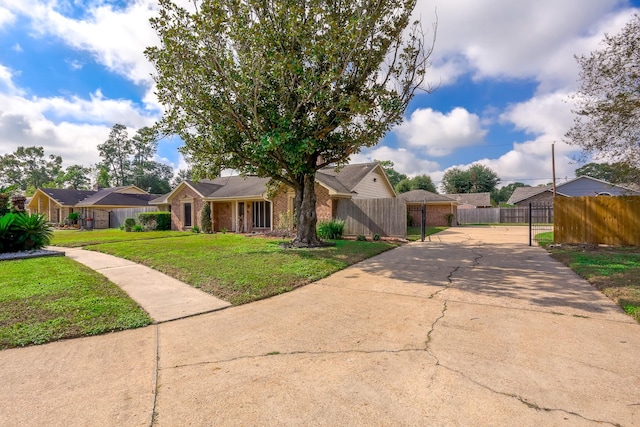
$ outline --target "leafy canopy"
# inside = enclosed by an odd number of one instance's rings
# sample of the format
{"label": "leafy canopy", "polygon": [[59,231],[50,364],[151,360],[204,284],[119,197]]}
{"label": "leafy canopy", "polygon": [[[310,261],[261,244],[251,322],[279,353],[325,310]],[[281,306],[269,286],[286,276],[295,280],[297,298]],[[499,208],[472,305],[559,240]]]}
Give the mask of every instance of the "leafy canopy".
{"label": "leafy canopy", "polygon": [[446,193],[450,194],[469,193],[475,193],[490,192],[494,190],[501,181],[496,172],[484,165],[478,163],[474,163],[466,170],[455,167],[448,170],[444,173],[442,180],[442,185]]}
{"label": "leafy canopy", "polygon": [[231,168],[245,173],[268,177],[296,188],[300,188],[304,177],[329,164],[343,164],[362,147],[375,145],[390,127],[400,122],[406,107],[414,92],[422,83],[431,49],[425,50],[419,25],[414,25],[403,41],[415,0],[366,0],[344,1],[309,0],[243,0],[195,1],[190,10],[178,6],[169,0],[160,0],[160,16],[151,21],[161,40],[161,46],[147,48],[146,55],[156,68],[157,94],[166,111],[163,122],[165,132],[178,133],[185,143],[182,151],[192,164],[197,177],[215,176],[222,168]]}
{"label": "leafy canopy", "polygon": [[586,152],[601,158],[627,163],[636,166],[640,165],[640,15],[634,15],[618,35],[606,35],[602,43],[602,49],[591,52],[588,56],[575,57],[580,67],[579,88],[573,99],[577,107],[573,112],[577,114],[573,126],[566,135],[567,142],[581,147]]}

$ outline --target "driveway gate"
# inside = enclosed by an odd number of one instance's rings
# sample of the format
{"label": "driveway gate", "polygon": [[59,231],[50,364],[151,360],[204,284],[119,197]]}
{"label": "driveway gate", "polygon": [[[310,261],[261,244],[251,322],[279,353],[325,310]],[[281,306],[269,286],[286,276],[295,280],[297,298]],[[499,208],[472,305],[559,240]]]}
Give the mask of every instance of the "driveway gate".
{"label": "driveway gate", "polygon": [[529,203],[529,213],[528,217],[529,233],[529,246],[532,246],[532,241],[539,242],[537,237],[540,233],[553,232],[554,213],[553,208],[553,202],[547,203]]}

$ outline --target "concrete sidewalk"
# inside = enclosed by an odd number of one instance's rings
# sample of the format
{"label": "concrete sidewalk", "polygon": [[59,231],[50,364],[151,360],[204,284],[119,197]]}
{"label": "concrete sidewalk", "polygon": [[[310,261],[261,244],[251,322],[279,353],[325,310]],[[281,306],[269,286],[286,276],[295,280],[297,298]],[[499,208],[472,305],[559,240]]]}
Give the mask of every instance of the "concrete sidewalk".
{"label": "concrete sidewalk", "polygon": [[527,229],[516,227],[452,228],[423,243],[412,243],[362,262],[313,284],[270,299],[132,331],[0,352],[0,426],[140,425],[167,426],[313,425],[504,426],[567,426],[636,425],[640,415],[640,374],[636,366],[640,349],[640,326],[591,286],[537,247],[527,247]]}
{"label": "concrete sidewalk", "polygon": [[164,322],[218,310],[230,306],[231,304],[155,270],[127,260],[98,252],[72,248],[49,247],[46,249],[64,252],[66,256],[79,262],[102,274],[120,287],[146,311],[155,322]]}

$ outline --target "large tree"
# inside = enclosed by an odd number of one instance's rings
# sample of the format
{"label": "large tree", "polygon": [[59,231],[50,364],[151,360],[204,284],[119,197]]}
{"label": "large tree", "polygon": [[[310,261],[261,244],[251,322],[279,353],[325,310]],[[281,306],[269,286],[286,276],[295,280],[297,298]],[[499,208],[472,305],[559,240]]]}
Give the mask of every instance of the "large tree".
{"label": "large tree", "polygon": [[129,138],[126,126],[121,124],[115,124],[110,131],[108,139],[103,143],[98,145],[99,155],[103,158],[102,164],[107,170],[114,186],[123,186],[130,183],[132,174],[130,157],[134,154],[133,141]]}
{"label": "large tree", "polygon": [[419,189],[437,193],[436,187],[432,180],[430,176],[426,175],[419,175],[412,178],[406,178],[397,183],[395,189],[397,193],[402,193],[410,191]]}
{"label": "large tree", "polygon": [[587,176],[616,184],[620,184],[636,182],[640,182],[640,169],[632,166],[624,162],[618,162],[613,164],[605,163],[588,163],[577,169],[575,171],[576,176]]}
{"label": "large tree", "polygon": [[401,181],[407,179],[407,175],[401,173],[397,171],[393,168],[394,164],[391,160],[373,160],[377,163],[382,167],[386,174],[392,186],[394,187]]}
{"label": "large tree", "polygon": [[343,165],[363,147],[374,146],[392,126],[399,123],[416,89],[422,85],[432,45],[425,46],[420,25],[409,21],[416,0],[239,0],[195,1],[188,11],[169,0],[160,0],[160,15],[151,21],[161,40],[161,46],[147,48],[146,55],[156,68],[157,96],[166,109],[162,122],[165,132],[178,134],[185,143],[181,150],[192,162],[196,177],[216,175],[223,167],[270,178],[273,184],[285,184],[295,190],[294,208],[297,219],[297,234],[292,244],[298,246],[320,246],[316,231],[315,171],[328,165]]}
{"label": "large tree", "polygon": [[592,52],[587,56],[576,57],[580,67],[579,88],[574,98],[576,108],[573,112],[577,114],[573,126],[566,135],[567,142],[580,146],[586,152],[607,159],[624,162],[636,166],[640,166],[640,15],[634,15],[618,35],[605,35],[601,49]]}
{"label": "large tree", "polygon": [[54,155],[45,156],[44,148],[36,146],[26,147],[20,146],[12,153],[0,157],[0,186],[16,185],[20,191],[30,193],[36,189],[45,186],[54,186],[54,181],[62,169],[62,157]]}
{"label": "large tree", "polygon": [[442,185],[446,193],[453,194],[490,192],[494,190],[499,183],[500,179],[495,171],[484,165],[478,163],[474,163],[466,170],[455,167],[448,170],[444,173],[442,180]]}

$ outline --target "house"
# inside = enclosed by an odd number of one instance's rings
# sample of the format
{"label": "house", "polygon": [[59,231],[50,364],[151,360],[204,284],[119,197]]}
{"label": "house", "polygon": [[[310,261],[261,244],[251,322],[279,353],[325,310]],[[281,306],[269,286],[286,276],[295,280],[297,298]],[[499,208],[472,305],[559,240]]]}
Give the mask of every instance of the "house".
{"label": "house", "polygon": [[[587,176],[581,176],[557,185],[556,186],[556,195],[562,197],[598,196],[603,195],[609,196],[640,195],[640,192]],[[528,206],[529,203],[546,203],[551,204],[553,201],[553,189],[551,185],[536,187],[517,187],[507,202],[507,203],[519,206]]]}
{"label": "house", "polygon": [[[294,191],[287,187],[283,186],[271,195],[266,186],[270,179],[253,176],[229,176],[206,180],[195,181],[187,180],[182,182],[172,192],[149,202],[160,210],[171,211],[172,230],[184,230],[200,224],[202,206],[207,202],[211,207],[214,231],[257,232],[273,230],[292,218]],[[370,199],[395,197],[395,192],[384,171],[378,163],[345,165],[337,170],[332,167],[324,168],[317,171],[315,188],[316,198],[316,212],[320,221],[334,219],[338,202],[345,199]]]}
{"label": "house", "polygon": [[[111,228],[110,211],[127,208],[155,210],[155,208],[149,205],[149,201],[158,197],[158,195],[150,194],[133,185],[119,187],[91,190],[59,189],[42,188],[37,190],[26,205],[26,209],[31,213],[42,213],[53,223],[62,223],[70,213],[77,212],[82,220],[82,225],[98,229]],[[91,225],[84,222],[89,218],[93,219]]]}
{"label": "house", "polygon": [[489,192],[484,192],[482,193],[471,193],[449,194],[444,194],[444,196],[454,199],[460,203],[458,209],[492,208],[491,200]]}
{"label": "house", "polygon": [[414,226],[420,226],[422,217],[422,206],[426,204],[426,226],[447,226],[451,224],[456,224],[457,212],[458,206],[460,202],[448,196],[434,193],[424,190],[413,190],[398,195],[398,197],[406,202],[407,207],[408,223]]}

